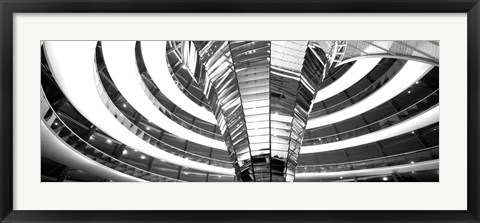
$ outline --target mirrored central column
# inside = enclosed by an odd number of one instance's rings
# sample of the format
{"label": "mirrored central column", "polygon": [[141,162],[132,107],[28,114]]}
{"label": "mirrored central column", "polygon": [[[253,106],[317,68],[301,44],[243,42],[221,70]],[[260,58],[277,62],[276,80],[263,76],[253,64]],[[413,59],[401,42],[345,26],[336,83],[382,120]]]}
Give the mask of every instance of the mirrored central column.
{"label": "mirrored central column", "polygon": [[202,89],[209,102],[225,141],[239,181],[293,181],[299,153],[310,109],[321,82],[324,66],[328,62],[322,49],[308,46],[308,41],[203,41],[188,42],[181,44],[184,55],[188,55],[190,61],[187,65],[192,75]]}

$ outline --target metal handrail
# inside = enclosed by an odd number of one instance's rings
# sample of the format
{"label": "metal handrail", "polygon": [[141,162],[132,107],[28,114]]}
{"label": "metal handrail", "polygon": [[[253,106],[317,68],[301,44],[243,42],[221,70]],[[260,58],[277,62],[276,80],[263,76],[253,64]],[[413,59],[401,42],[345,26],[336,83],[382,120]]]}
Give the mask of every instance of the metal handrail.
{"label": "metal handrail", "polygon": [[[165,113],[176,118],[176,120],[171,118],[170,117],[171,120],[176,122],[183,127],[186,127],[182,125],[185,124],[189,126],[191,128],[186,128],[196,133],[198,133],[204,136],[208,136],[209,137],[213,135],[217,138],[221,138],[224,137],[220,134],[205,130],[193,124],[189,123],[182,118],[178,116],[165,107],[151,92],[143,81],[139,81],[142,88],[148,98],[159,111],[165,114]],[[146,76],[141,74],[139,70],[139,74],[144,78],[148,78]]]}
{"label": "metal handrail", "polygon": [[143,140],[156,147],[172,154],[177,155],[185,156],[189,159],[198,162],[220,167],[231,168],[232,166],[231,162],[216,159],[208,157],[206,157],[183,150],[157,139],[139,127],[131,121],[126,117],[122,113],[111,99],[105,89],[99,76],[98,68],[99,67],[95,66],[96,73],[94,76],[96,87],[99,95],[103,103],[120,123],[137,136]]}
{"label": "metal handrail", "polygon": [[[320,117],[322,116],[318,114],[324,112],[325,110],[325,115],[329,113],[331,113],[332,109],[335,112],[341,110],[341,108],[335,110],[333,109],[337,107],[338,107],[343,104],[346,104],[346,102],[349,102],[358,96],[359,96],[360,99],[356,100],[358,101],[363,98],[364,98],[374,92],[370,92],[370,94],[364,94],[361,98],[360,95],[368,91],[372,86],[373,88],[375,84],[376,90],[377,89],[382,86],[387,81],[394,76],[388,76],[384,79],[388,79],[386,80],[381,80],[382,78],[377,79],[376,81],[372,83],[361,91],[354,95],[340,102],[326,108],[321,109],[311,112],[310,116],[308,117]],[[385,74],[394,75],[399,69],[405,65],[405,62],[398,62],[397,61],[398,65],[394,64],[385,72]],[[376,85],[380,84],[380,86],[376,86]]]}
{"label": "metal handrail", "polygon": [[[317,138],[304,140],[302,145],[305,146],[306,144],[304,143],[309,143],[315,141],[319,142],[318,141],[322,139],[332,138],[336,138],[331,140],[328,142],[332,142],[342,140],[346,140],[344,139],[340,139],[339,135],[344,135],[348,133],[356,131],[362,129],[367,128],[371,126],[387,120],[400,114],[416,106],[423,101],[431,96],[436,94],[440,90],[438,89],[435,90],[420,100],[406,108],[396,113],[369,124],[350,130],[339,133],[331,134],[333,135],[324,136]],[[310,145],[313,144],[315,145],[315,143],[308,144]],[[319,143],[322,144],[326,144],[324,143]]]}
{"label": "metal handrail", "polygon": [[[41,85],[41,89],[42,121],[50,128],[52,124],[58,127],[64,127],[70,132],[70,136],[73,135],[77,139],[77,143],[80,142],[86,145],[85,149],[81,151],[75,148],[74,149],[87,155],[86,148],[91,148],[94,150],[93,154],[88,154],[95,157],[95,152],[101,154],[102,158],[105,157],[111,161],[101,159],[113,165],[113,166],[104,165],[118,171],[115,167],[119,167],[118,164],[112,163],[111,160],[112,160],[122,165],[124,165],[134,170],[132,174],[126,173],[129,171],[122,172],[129,175],[142,179],[148,178],[149,181],[159,181],[159,179],[153,180],[148,176],[149,174],[165,180],[166,181],[179,182],[183,181],[181,180],[175,179],[145,170],[141,168],[131,165],[116,158],[102,151],[89,143],[79,136],[65,124],[58,114],[53,108],[49,102],[46,96],[42,86]],[[47,120],[45,116],[50,111],[52,111],[53,116]],[[140,177],[136,176],[136,170],[146,173]],[[50,121],[51,120],[56,120],[51,118],[55,117],[61,123]],[[55,129],[50,129],[54,132],[58,135],[62,131],[55,132]],[[99,162],[91,157],[86,156],[97,162]],[[62,139],[64,137],[58,137]],[[69,136],[68,139],[72,139]],[[129,168],[125,168],[126,171]],[[47,109],[42,108],[46,107]],[[100,164],[105,165],[103,163]]]}
{"label": "metal handrail", "polygon": [[305,165],[297,167],[297,173],[314,172],[334,172],[335,169],[341,171],[346,170],[359,169],[358,167],[362,167],[360,169],[367,168],[372,168],[371,165],[376,165],[387,166],[395,162],[402,161],[401,164],[413,164],[416,162],[424,161],[427,159],[423,159],[419,156],[415,157],[409,157],[407,156],[418,154],[427,153],[431,156],[438,156],[439,145],[430,147],[417,150],[404,153],[387,156],[349,162],[335,163],[329,164],[325,164]]}

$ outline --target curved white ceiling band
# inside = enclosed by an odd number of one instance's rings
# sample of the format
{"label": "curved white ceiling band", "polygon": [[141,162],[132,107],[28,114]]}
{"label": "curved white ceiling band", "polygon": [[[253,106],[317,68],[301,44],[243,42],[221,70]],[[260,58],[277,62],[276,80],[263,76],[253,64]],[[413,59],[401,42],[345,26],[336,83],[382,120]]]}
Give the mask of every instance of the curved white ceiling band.
{"label": "curved white ceiling band", "polygon": [[436,160],[432,160],[414,163],[415,164],[408,164],[392,166],[377,168],[346,171],[332,172],[307,173],[299,173],[295,175],[296,179],[328,178],[337,177],[335,178],[344,177],[357,177],[366,176],[383,175],[397,173],[404,173],[413,171],[417,171],[432,170],[439,169],[439,159]]}
{"label": "curved white ceiling band", "polygon": [[81,170],[98,177],[104,178],[115,181],[122,182],[146,182],[146,181],[120,172],[116,170],[110,168],[98,163],[66,145],[65,142],[60,139],[50,131],[43,121],[41,123],[41,148],[42,156],[46,157],[57,162],[73,168]]}
{"label": "curved white ceiling band", "polygon": [[[333,83],[318,92],[314,101],[314,102],[318,102],[324,100],[344,91],[357,82],[365,76],[380,62],[382,58],[370,58],[356,61],[354,65],[343,75],[337,80]],[[382,46],[386,49],[390,48],[394,41],[372,41],[372,43],[377,44]],[[373,52],[377,52],[379,49],[373,45],[369,45],[361,51],[365,52],[361,54],[367,54]]]}
{"label": "curved white ceiling band", "polygon": [[75,108],[86,118],[100,129],[115,139],[140,152],[151,156],[178,165],[208,172],[217,173],[228,175],[234,175],[234,170],[220,167],[213,166],[185,159],[169,153],[151,145],[138,137],[125,128],[110,112],[102,102],[97,91],[94,78],[95,70],[94,58],[96,43],[95,41],[45,41],[44,46],[46,51],[47,59],[53,75],[57,83],[65,95]]}
{"label": "curved white ceiling band", "polygon": [[166,54],[166,41],[141,41],[141,49],[144,62],[147,69],[153,81],[165,96],[169,98],[176,105],[186,112],[211,124],[217,124],[214,114],[203,107],[195,103],[182,92],[175,83],[168,69]]}
{"label": "curved white ceiling band", "polygon": [[[136,64],[135,49],[135,41],[103,41],[102,46],[103,54],[106,66],[112,79],[116,86],[131,106],[132,106],[146,118],[153,123],[163,129],[179,137],[196,143],[223,150],[227,150],[224,142],[196,133],[181,126],[176,122],[173,121],[155,107],[144,91],[141,85],[142,81]],[[164,71],[168,73],[168,69],[166,67]],[[159,60],[157,63],[161,63]]]}
{"label": "curved white ceiling band", "polygon": [[370,58],[368,59],[364,59],[356,61],[341,77],[326,87],[318,91],[315,98],[314,103],[322,101],[338,94],[347,89],[356,83],[368,74],[372,70],[375,68],[382,58]]}
{"label": "curved white ceiling band", "polygon": [[408,61],[400,71],[389,81],[379,89],[372,94],[358,102],[346,108],[336,112],[326,115],[309,120],[307,124],[307,129],[316,128],[349,119],[372,109],[388,101],[404,91],[429,72],[434,67],[432,65],[414,61]]}
{"label": "curved white ceiling band", "polygon": [[437,105],[422,113],[397,124],[384,129],[360,136],[349,139],[326,144],[306,146],[302,146],[300,153],[301,154],[324,152],[352,147],[366,144],[389,138],[399,135],[414,131],[418,129],[435,123],[439,121],[439,105]]}

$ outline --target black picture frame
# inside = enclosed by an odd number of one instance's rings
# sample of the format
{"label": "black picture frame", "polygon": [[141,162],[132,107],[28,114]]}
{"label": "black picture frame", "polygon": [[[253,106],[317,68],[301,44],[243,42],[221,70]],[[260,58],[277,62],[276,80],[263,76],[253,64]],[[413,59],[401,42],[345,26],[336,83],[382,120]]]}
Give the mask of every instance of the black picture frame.
{"label": "black picture frame", "polygon": [[[479,117],[479,42],[479,21],[480,7],[479,0],[350,0],[303,0],[299,1],[289,0],[232,0],[228,1],[214,0],[145,0],[141,1],[127,0],[87,0],[83,1],[51,0],[0,0],[1,18],[1,56],[0,65],[2,72],[0,76],[1,89],[0,94],[1,105],[0,134],[0,175],[0,222],[153,222],[291,222],[370,222],[377,221],[416,222],[480,222],[479,189]],[[13,198],[13,127],[13,75],[13,13],[84,13],[169,13],[173,12],[180,13],[194,12],[261,13],[365,13],[467,13],[468,39],[468,154],[468,210],[464,211],[304,211],[137,211],[22,211],[12,210]]]}

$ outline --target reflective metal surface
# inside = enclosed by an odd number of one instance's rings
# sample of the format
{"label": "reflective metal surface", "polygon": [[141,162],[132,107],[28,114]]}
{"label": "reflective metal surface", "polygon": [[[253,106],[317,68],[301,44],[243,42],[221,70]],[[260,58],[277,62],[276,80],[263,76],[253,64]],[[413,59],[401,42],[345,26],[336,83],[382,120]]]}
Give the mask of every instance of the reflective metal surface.
{"label": "reflective metal surface", "polygon": [[[293,181],[308,116],[314,99],[324,74],[324,67],[328,60],[323,49],[308,47],[309,41],[200,41],[182,44],[182,52],[190,58],[187,66],[191,70],[196,70],[192,75],[203,91],[207,98],[214,113],[223,136],[236,172],[237,179],[241,181]],[[195,54],[198,58],[194,59]]]}
{"label": "reflective metal surface", "polygon": [[[152,61],[162,61],[164,68],[150,76],[143,61],[141,50],[135,52],[139,74],[135,77],[140,80],[139,93],[148,95],[143,103],[153,104],[152,111],[160,111],[176,123],[201,135],[224,140],[228,149],[228,156],[211,148],[208,142],[189,143],[189,139],[175,141],[180,134],[174,135],[151,123],[131,106],[127,106],[123,93],[129,88],[117,89],[103,63],[97,59],[102,48],[97,49],[92,82],[92,90],[100,96],[100,104],[108,109],[107,115],[112,115],[122,126],[129,130],[123,136],[133,134],[148,143],[138,144],[145,146],[151,145],[181,158],[208,165],[228,168],[234,166],[237,181],[293,181],[302,179],[301,175],[316,173],[332,175],[367,169],[373,171],[398,166],[412,166],[418,162],[436,161],[438,170],[438,145],[438,125],[438,118],[426,124],[437,123],[431,132],[424,131],[423,126],[415,126],[403,133],[395,132],[376,137],[375,132],[400,127],[411,122],[426,123],[415,118],[435,109],[438,117],[439,92],[438,87],[438,71],[430,77],[420,79],[401,95],[391,96],[388,105],[363,113],[354,119],[332,122],[330,126],[321,126],[310,130],[318,130],[314,136],[305,129],[308,119],[331,115],[347,109],[378,93],[405,66],[406,60],[421,61],[429,66],[438,64],[439,57],[438,42],[434,41],[170,41],[166,44],[162,41],[161,48],[145,47],[166,56]],[[69,151],[81,152],[88,161],[110,171],[114,169],[135,180],[158,181],[202,181],[232,176],[197,171],[186,166],[175,166],[175,175],[152,168],[155,162],[169,165],[168,161],[155,158],[124,145],[122,150],[116,149],[123,141],[121,137],[99,140],[94,134],[109,137],[96,127],[102,120],[93,125],[84,117],[76,114],[66,98],[67,106],[62,105],[64,110],[56,108],[58,92],[51,94],[51,88],[59,78],[50,80],[45,86],[47,98],[42,88],[41,106],[42,127]],[[362,62],[357,59],[376,57],[376,66],[385,68],[373,69],[354,84],[337,94],[317,93],[327,97],[312,110],[314,100],[319,88],[324,88],[337,80],[350,68]],[[175,84],[189,97],[179,101],[192,100],[196,102],[194,108],[183,110],[175,108],[175,98],[157,93],[163,89],[155,85],[171,77],[176,80],[170,86]],[[301,146],[318,146],[357,138],[372,133],[371,140],[384,140],[373,146],[358,142],[342,144],[336,148],[319,149],[312,155],[299,157]],[[213,113],[216,120],[201,119],[198,123],[195,115],[199,108]],[[401,133],[407,136],[412,148],[397,143]],[[42,58],[42,71],[49,68]],[[126,154],[136,155],[137,160],[129,158]],[[86,128],[89,135],[80,137]],[[139,50],[141,45],[139,40],[135,49]],[[307,153],[310,148],[304,147],[302,152]],[[74,89],[74,85],[62,85]],[[112,139],[117,142],[111,146]]]}
{"label": "reflective metal surface", "polygon": [[168,68],[171,74],[172,78],[185,95],[191,99],[192,101],[208,110],[212,110],[210,106],[203,98],[199,98],[195,95],[190,92],[189,88],[192,88],[200,90],[196,83],[190,83],[190,86],[183,86],[181,83],[180,78],[185,73],[193,77],[193,75],[196,71],[197,67],[197,58],[194,50],[190,50],[191,47],[194,47],[192,43],[188,41],[169,41],[168,43],[167,50]]}

